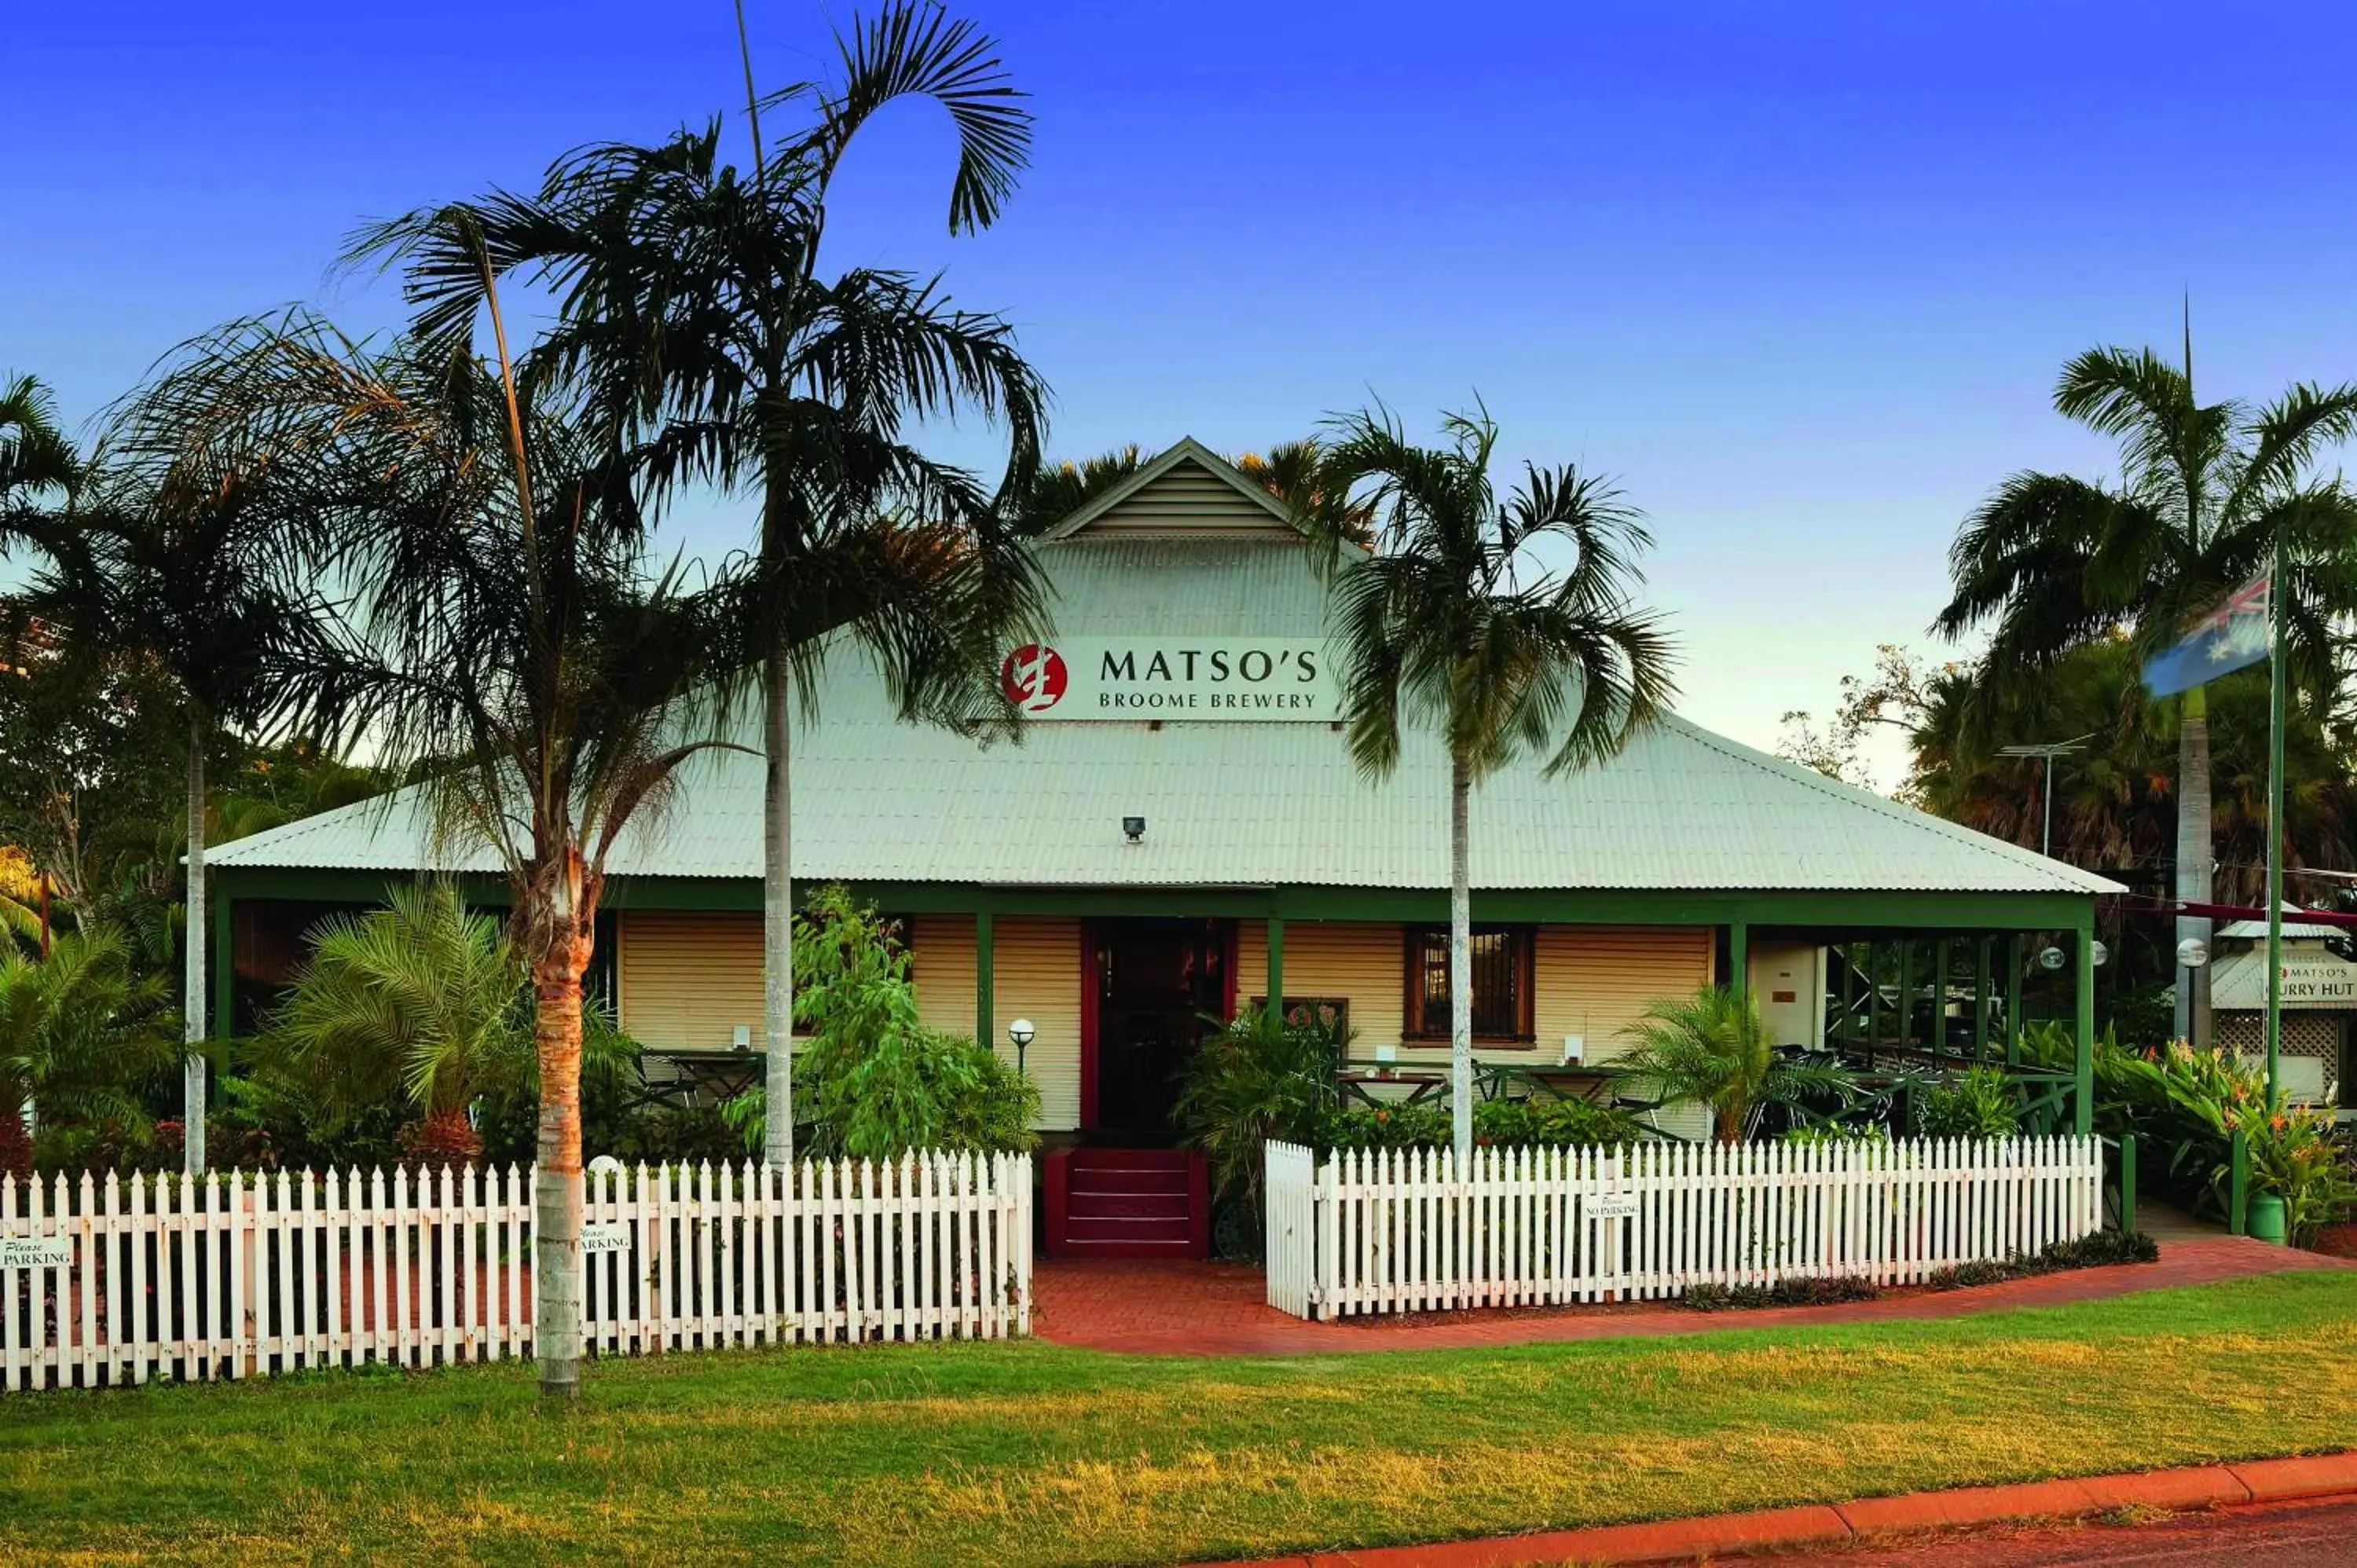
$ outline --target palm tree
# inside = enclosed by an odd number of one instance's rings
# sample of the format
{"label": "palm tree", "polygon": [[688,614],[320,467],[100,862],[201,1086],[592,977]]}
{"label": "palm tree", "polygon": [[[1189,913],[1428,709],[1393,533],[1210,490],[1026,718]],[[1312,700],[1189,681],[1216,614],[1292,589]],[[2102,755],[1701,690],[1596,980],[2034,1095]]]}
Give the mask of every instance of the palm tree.
{"label": "palm tree", "polygon": [[1636,1044],[1614,1062],[1615,1068],[1652,1085],[1663,1101],[1704,1104],[1713,1116],[1715,1136],[1723,1143],[1739,1142],[1747,1135],[1761,1108],[1844,1093],[1852,1080],[1836,1068],[1810,1066],[1781,1057],[1760,1016],[1756,995],[1748,989],[1710,986],[1689,997],[1656,998],[1626,1032]]}
{"label": "palm tree", "polygon": [[[847,632],[880,662],[907,714],[968,724],[977,712],[1007,713],[995,677],[1007,633],[1036,624],[1039,598],[1030,560],[1002,509],[965,473],[929,459],[906,437],[909,424],[966,411],[1005,422],[1010,440],[1009,488],[1019,488],[1037,462],[1046,393],[1001,319],[955,308],[934,280],[864,268],[824,280],[816,272],[832,182],[850,143],[880,108],[910,97],[947,111],[960,146],[947,216],[953,233],[994,222],[1027,159],[1030,120],[984,35],[921,0],[893,0],[839,40],[835,85],[800,84],[752,102],[756,157],[748,175],[719,161],[717,123],[656,146],[592,146],[558,162],[535,198],[496,191],[477,203],[396,220],[358,236],[353,254],[401,259],[421,334],[443,340],[470,332],[491,274],[514,271],[556,294],[562,319],[536,358],[550,378],[585,390],[589,417],[657,505],[683,484],[705,482],[759,494],[759,524],[737,607],[760,663],[765,758],[764,929],[769,1161],[791,1160],[791,728],[796,700],[809,712],[824,660]],[[807,110],[811,121],[765,156],[759,143],[761,110]]]}
{"label": "palm tree", "polygon": [[13,940],[0,940],[0,1174],[29,1175],[31,1150],[22,1110],[29,1104],[44,1119],[87,1123],[112,1122],[143,1135],[149,1124],[138,1090],[143,1082],[168,1068],[173,1053],[167,986],[160,977],[138,972],[124,939],[106,927],[58,934],[47,957],[34,959]]}
{"label": "palm tree", "polygon": [[[2265,408],[2196,401],[2189,338],[2182,369],[2147,350],[2093,349],[2065,366],[2053,398],[2057,412],[2121,443],[2122,474],[2115,485],[2031,471],[2012,475],[1964,522],[1951,551],[1952,598],[1932,627],[1952,639],[1984,625],[1992,634],[1984,667],[1996,686],[2033,687],[2073,648],[2125,630],[2146,656],[2167,645],[2233,591],[2277,561],[2277,590],[2287,593],[2292,675],[2306,691],[2326,696],[2336,689],[2335,620],[2357,611],[2357,496],[2311,472],[2321,450],[2357,433],[2357,384],[2326,390],[2299,382]],[[2177,698],[2175,891],[2180,903],[2212,899],[2212,792],[2207,693],[2198,686]],[[2177,1028],[2202,1046],[2209,1038],[2208,970],[2178,971]],[[2180,918],[2179,937],[2207,937],[2209,921]]]}
{"label": "palm tree", "polygon": [[605,439],[548,379],[521,375],[510,358],[495,286],[486,289],[497,360],[489,365],[442,342],[406,342],[382,355],[362,350],[312,319],[239,334],[215,347],[213,403],[244,423],[310,432],[285,481],[308,494],[338,542],[337,572],[354,587],[352,627],[343,645],[300,675],[297,714],[312,734],[366,733],[385,767],[414,768],[445,853],[488,848],[504,871],[513,901],[507,929],[531,977],[540,1106],[534,1242],[535,1339],[544,1396],[570,1399],[579,1391],[582,989],[610,853],[625,831],[659,822],[684,763],[716,743],[698,736],[683,697],[712,681],[726,637],[711,590],[690,591],[683,568],[649,560],[646,521]]}
{"label": "palm tree", "polygon": [[62,658],[94,679],[129,659],[163,676],[181,706],[186,736],[184,1068],[185,1169],[204,1169],[207,1090],[207,759],[228,731],[266,729],[283,714],[295,668],[316,661],[334,610],[317,585],[328,539],[315,510],[281,477],[297,436],[281,428],[221,421],[210,403],[215,372],[204,339],[183,347],[171,368],[117,408],[96,456],[78,476],[69,505],[27,526],[46,560],[23,603],[58,639]]}
{"label": "palm tree", "polygon": [[[1522,483],[1501,499],[1489,473],[1499,431],[1486,413],[1446,417],[1447,446],[1415,447],[1387,409],[1335,419],[1312,523],[1336,553],[1331,613],[1344,643],[1341,676],[1349,745],[1360,769],[1378,778],[1396,768],[1405,726],[1436,725],[1450,757],[1450,998],[1454,1144],[1461,1159],[1472,1150],[1469,800],[1481,780],[1527,751],[1544,753],[1551,774],[1605,760],[1659,714],[1672,694],[1672,645],[1652,613],[1632,607],[1629,592],[1641,575],[1633,558],[1651,538],[1611,488],[1570,467],[1526,467]],[[1353,542],[1362,520],[1372,520],[1373,551]]]}
{"label": "palm tree", "polygon": [[1103,494],[1128,481],[1152,459],[1137,443],[1132,443],[1076,463],[1070,461],[1039,467],[1021,487],[1003,493],[1001,499],[1015,532],[1028,538],[1042,534]]}
{"label": "palm tree", "polygon": [[456,1165],[479,1157],[482,1145],[468,1118],[468,1107],[486,1093],[514,1093],[531,1079],[533,1047],[526,966],[494,918],[468,910],[452,885],[438,883],[390,888],[385,908],[335,918],[324,925],[285,1001],[269,1020],[264,1042],[332,1105],[371,1107],[406,1100],[423,1119],[413,1150],[422,1157]]}
{"label": "palm tree", "polygon": [[70,489],[83,476],[81,457],[57,427],[54,400],[48,388],[32,375],[0,376],[0,529],[22,509],[29,509],[46,496]]}

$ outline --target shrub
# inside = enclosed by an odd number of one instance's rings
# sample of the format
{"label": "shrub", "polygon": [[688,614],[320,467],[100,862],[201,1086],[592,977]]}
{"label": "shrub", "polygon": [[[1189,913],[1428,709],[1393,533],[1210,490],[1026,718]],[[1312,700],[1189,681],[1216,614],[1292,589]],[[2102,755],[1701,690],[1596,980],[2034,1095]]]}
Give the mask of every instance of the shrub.
{"label": "shrub", "polygon": [[2158,1261],[2158,1245],[2142,1232],[2103,1230],[2078,1239],[2053,1243],[2033,1257],[2012,1256],[2003,1260],[1960,1263],[1933,1272],[1924,1282],[1931,1290],[1946,1290],[1999,1283],[2047,1273],[2092,1267]]}
{"label": "shrub", "polygon": [[1682,1299],[1684,1306],[1700,1311],[1816,1305],[1876,1299],[1882,1294],[1879,1286],[1861,1275],[1788,1279],[1774,1285],[1702,1283],[1688,1286]]}
{"label": "shrub", "polygon": [[1690,996],[1656,998],[1627,1033],[1636,1043],[1614,1065],[1653,1085],[1664,1101],[1701,1103],[1711,1112],[1717,1139],[1736,1142],[1749,1134],[1760,1111],[1769,1106],[1792,1107],[1828,1098],[1846,1105],[1854,1086],[1854,1077],[1837,1066],[1803,1061],[1778,1050],[1762,1020],[1756,996],[1750,991],[1709,985]]}
{"label": "shrub", "polygon": [[1184,1144],[1205,1152],[1213,1190],[1222,1199],[1256,1210],[1268,1140],[1317,1143],[1338,1106],[1334,1070],[1348,1038],[1338,1027],[1308,1017],[1284,1018],[1265,1008],[1246,1007],[1208,1038],[1189,1061],[1174,1112]]}
{"label": "shrub", "polygon": [[[30,1175],[36,1155],[22,1112],[30,1105],[42,1127],[112,1127],[124,1143],[147,1143],[151,1129],[138,1090],[177,1060],[167,988],[160,978],[139,972],[125,938],[107,928],[94,926],[86,931],[57,935],[48,958],[32,958],[5,931],[0,931],[0,1172]],[[57,1157],[58,1144],[49,1139],[47,1155]]]}
{"label": "shrub", "polygon": [[1631,1144],[1647,1137],[1649,1131],[1633,1112],[1577,1099],[1534,1098],[1481,1102],[1475,1107],[1474,1127],[1477,1143],[1500,1146],[1587,1146]]}
{"label": "shrub", "polygon": [[264,1079],[283,1073],[325,1113],[325,1130],[390,1103],[406,1103],[424,1124],[402,1133],[401,1153],[428,1165],[467,1163],[483,1152],[470,1111],[486,1095],[513,1097],[533,1077],[536,1066],[527,966],[494,917],[466,908],[454,886],[436,885],[391,888],[387,907],[326,921],[286,1000],[274,1012],[263,1039]]}
{"label": "shrub", "polygon": [[2014,1136],[2020,1128],[2016,1088],[2001,1069],[1978,1065],[1924,1090],[1917,1100],[1917,1124],[1920,1134],[1938,1138],[2001,1139]]}
{"label": "shrub", "polygon": [[[2151,1165],[2168,1196],[2201,1213],[2223,1215],[2231,1194],[2233,1134],[2239,1129],[2247,1138],[2251,1191],[2284,1199],[2290,1240],[2304,1244],[2321,1228],[2357,1213],[2357,1179],[2352,1179],[2349,1152],[2330,1112],[2268,1102],[2264,1074],[2224,1051],[2197,1051],[2183,1041],[2138,1049],[2124,1047],[2107,1031],[2096,1043],[2092,1057],[2096,1090],[2095,1124],[2107,1136],[2132,1132],[2166,1157]],[[2070,1064],[2072,1044],[2068,1028],[2040,1027],[2024,1031],[2018,1045],[2025,1059],[2056,1069]]]}
{"label": "shrub", "polygon": [[[1652,1133],[1632,1112],[1583,1101],[1534,1097],[1523,1100],[1482,1101],[1475,1106],[1474,1128],[1477,1145],[1504,1148],[1621,1145],[1640,1142]],[[1326,1150],[1447,1147],[1453,1141],[1449,1112],[1446,1101],[1430,1101],[1411,1104],[1338,1107],[1328,1114],[1310,1141]]]}
{"label": "shrub", "polygon": [[1782,1141],[1788,1144],[1803,1146],[1859,1144],[1864,1145],[1886,1145],[1890,1142],[1889,1131],[1879,1124],[1858,1125],[1836,1122],[1791,1129],[1782,1134]]}
{"label": "shrub", "polygon": [[[811,1029],[810,1043],[794,1057],[796,1148],[816,1158],[889,1159],[917,1148],[1021,1152],[1037,1144],[1038,1086],[974,1040],[928,1028],[920,1022],[908,956],[873,909],[860,906],[839,886],[814,893],[794,926],[795,1019]],[[766,1118],[765,1091],[758,1085],[720,1110],[752,1151],[762,1146]]]}

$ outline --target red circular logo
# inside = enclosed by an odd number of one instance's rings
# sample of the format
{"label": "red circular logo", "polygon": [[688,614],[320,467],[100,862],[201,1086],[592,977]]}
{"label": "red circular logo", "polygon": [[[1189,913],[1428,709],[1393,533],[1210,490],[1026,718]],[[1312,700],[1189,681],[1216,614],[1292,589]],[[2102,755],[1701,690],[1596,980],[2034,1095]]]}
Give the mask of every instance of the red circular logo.
{"label": "red circular logo", "polygon": [[1027,644],[1009,653],[1002,667],[1002,684],[1007,699],[1026,713],[1038,714],[1054,706],[1064,695],[1069,682],[1066,663],[1053,648],[1039,644]]}

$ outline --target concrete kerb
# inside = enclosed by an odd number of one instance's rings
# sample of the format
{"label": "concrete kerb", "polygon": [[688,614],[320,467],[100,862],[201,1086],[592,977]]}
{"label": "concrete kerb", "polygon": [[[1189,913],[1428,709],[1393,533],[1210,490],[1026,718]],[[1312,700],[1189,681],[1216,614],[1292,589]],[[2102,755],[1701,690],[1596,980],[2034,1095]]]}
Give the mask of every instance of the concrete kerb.
{"label": "concrete kerb", "polygon": [[1408,1546],[1309,1552],[1260,1560],[1243,1568],[1518,1568],[1540,1563],[1628,1564],[1682,1561],[1964,1526],[2084,1517],[2133,1507],[2177,1510],[2357,1494],[2357,1451],[2339,1454],[2242,1461],[2165,1470],[1954,1489],[1687,1519]]}

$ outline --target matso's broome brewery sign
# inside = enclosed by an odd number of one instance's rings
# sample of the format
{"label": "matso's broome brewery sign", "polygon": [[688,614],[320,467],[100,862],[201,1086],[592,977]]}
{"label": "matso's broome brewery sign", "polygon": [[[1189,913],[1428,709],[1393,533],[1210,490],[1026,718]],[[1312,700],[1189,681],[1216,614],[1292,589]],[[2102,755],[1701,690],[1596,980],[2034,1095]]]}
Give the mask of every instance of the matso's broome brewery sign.
{"label": "matso's broome brewery sign", "polygon": [[1340,717],[1340,692],[1324,639],[1250,638],[1070,638],[1017,647],[1001,664],[1006,695],[1032,721],[1086,721],[1330,722]]}

